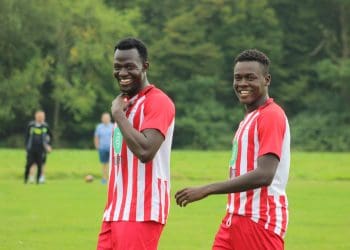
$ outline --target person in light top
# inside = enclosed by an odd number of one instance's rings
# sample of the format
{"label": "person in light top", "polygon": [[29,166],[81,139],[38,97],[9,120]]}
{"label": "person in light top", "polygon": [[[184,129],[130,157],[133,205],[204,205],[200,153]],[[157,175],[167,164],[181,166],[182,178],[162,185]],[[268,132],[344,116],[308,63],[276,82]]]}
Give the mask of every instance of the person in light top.
{"label": "person in light top", "polygon": [[104,112],[101,116],[101,123],[99,123],[96,127],[94,134],[94,143],[95,147],[98,151],[99,155],[99,159],[102,165],[102,176],[101,183],[104,184],[107,182],[108,174],[108,167],[110,155],[110,147],[112,135],[113,125],[111,122],[111,117],[109,113],[108,112]]}

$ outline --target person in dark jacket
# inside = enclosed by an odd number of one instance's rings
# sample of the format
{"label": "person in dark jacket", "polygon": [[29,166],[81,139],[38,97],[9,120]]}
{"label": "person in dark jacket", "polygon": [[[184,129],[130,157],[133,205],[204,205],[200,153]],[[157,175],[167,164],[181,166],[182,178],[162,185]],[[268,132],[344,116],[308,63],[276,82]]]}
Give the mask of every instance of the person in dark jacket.
{"label": "person in dark jacket", "polygon": [[51,146],[49,143],[52,138],[52,134],[50,129],[48,125],[45,121],[45,114],[43,110],[38,110],[35,114],[35,120],[30,122],[29,123],[26,130],[25,143],[26,143],[27,159],[25,167],[24,179],[24,183],[27,183],[31,166],[35,163],[37,166],[37,174],[36,183],[39,184],[39,181],[42,174],[43,159],[45,158],[46,153],[51,151]]}

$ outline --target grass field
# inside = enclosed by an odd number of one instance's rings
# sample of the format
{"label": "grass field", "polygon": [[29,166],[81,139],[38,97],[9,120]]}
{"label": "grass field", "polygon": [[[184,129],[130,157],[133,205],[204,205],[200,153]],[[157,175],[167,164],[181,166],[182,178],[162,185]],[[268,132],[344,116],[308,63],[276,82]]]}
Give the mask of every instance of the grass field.
{"label": "grass field", "polygon": [[[106,197],[106,186],[101,184],[98,179],[88,184],[83,181],[86,174],[101,175],[96,152],[87,150],[57,150],[48,156],[47,173],[47,183],[43,185],[24,185],[22,178],[25,161],[25,151],[0,149],[0,250],[62,250],[79,249],[84,250],[95,249],[96,241]],[[350,249],[350,153],[308,153],[294,152],[292,156],[291,172],[288,187],[290,211],[290,222],[286,238],[286,250],[303,250]],[[176,207],[173,198],[169,219],[162,236],[159,250],[200,250],[211,249],[213,238],[225,213],[226,195],[213,196],[184,208]],[[230,157],[230,152],[196,151],[172,151],[172,193],[185,186],[202,184],[213,181],[226,179],[227,174],[227,163]]]}

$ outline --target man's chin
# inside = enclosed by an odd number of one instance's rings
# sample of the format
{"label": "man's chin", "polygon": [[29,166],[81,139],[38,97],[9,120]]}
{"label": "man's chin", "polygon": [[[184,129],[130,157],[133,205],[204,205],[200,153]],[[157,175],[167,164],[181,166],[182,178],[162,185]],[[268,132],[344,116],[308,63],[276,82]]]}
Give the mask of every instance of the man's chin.
{"label": "man's chin", "polygon": [[249,104],[252,102],[250,99],[246,98],[239,98],[239,102],[242,104],[248,105]]}
{"label": "man's chin", "polygon": [[121,93],[126,94],[126,95],[131,92],[132,92],[132,88],[128,86],[119,85],[119,86]]}
{"label": "man's chin", "polygon": [[135,89],[127,88],[120,88],[120,90],[123,96],[124,95],[130,97],[131,97],[137,94],[137,91]]}
{"label": "man's chin", "polygon": [[129,96],[129,91],[128,91],[121,89],[120,90],[121,94],[127,96]]}

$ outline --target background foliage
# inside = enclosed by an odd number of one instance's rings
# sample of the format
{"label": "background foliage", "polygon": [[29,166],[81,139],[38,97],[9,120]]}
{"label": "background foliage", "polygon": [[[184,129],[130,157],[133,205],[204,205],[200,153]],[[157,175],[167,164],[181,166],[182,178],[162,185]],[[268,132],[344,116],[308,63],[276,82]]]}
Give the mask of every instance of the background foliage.
{"label": "background foliage", "polygon": [[273,79],[269,94],[286,109],[292,128],[294,148],[306,150],[350,151],[349,113],[350,73],[350,2],[345,0],[306,0],[297,2],[290,0],[236,0],[201,0],[197,1],[173,0],[154,1],[148,0],[83,0],[79,1],[31,0],[24,3],[20,0],[0,0],[0,145],[8,147],[23,146],[23,133],[27,122],[31,120],[36,109],[44,109],[55,136],[55,147],[74,147],[87,148],[92,147],[92,135],[101,113],[109,110],[111,101],[119,92],[111,73],[114,44],[120,39],[127,36],[136,36],[145,41],[149,48],[151,66],[148,78],[171,96],[177,107],[174,148],[216,149],[229,148],[233,131],[242,117],[244,111],[235,98],[232,88],[232,62],[237,53],[248,48],[257,48],[267,53],[273,62],[271,69]]}

